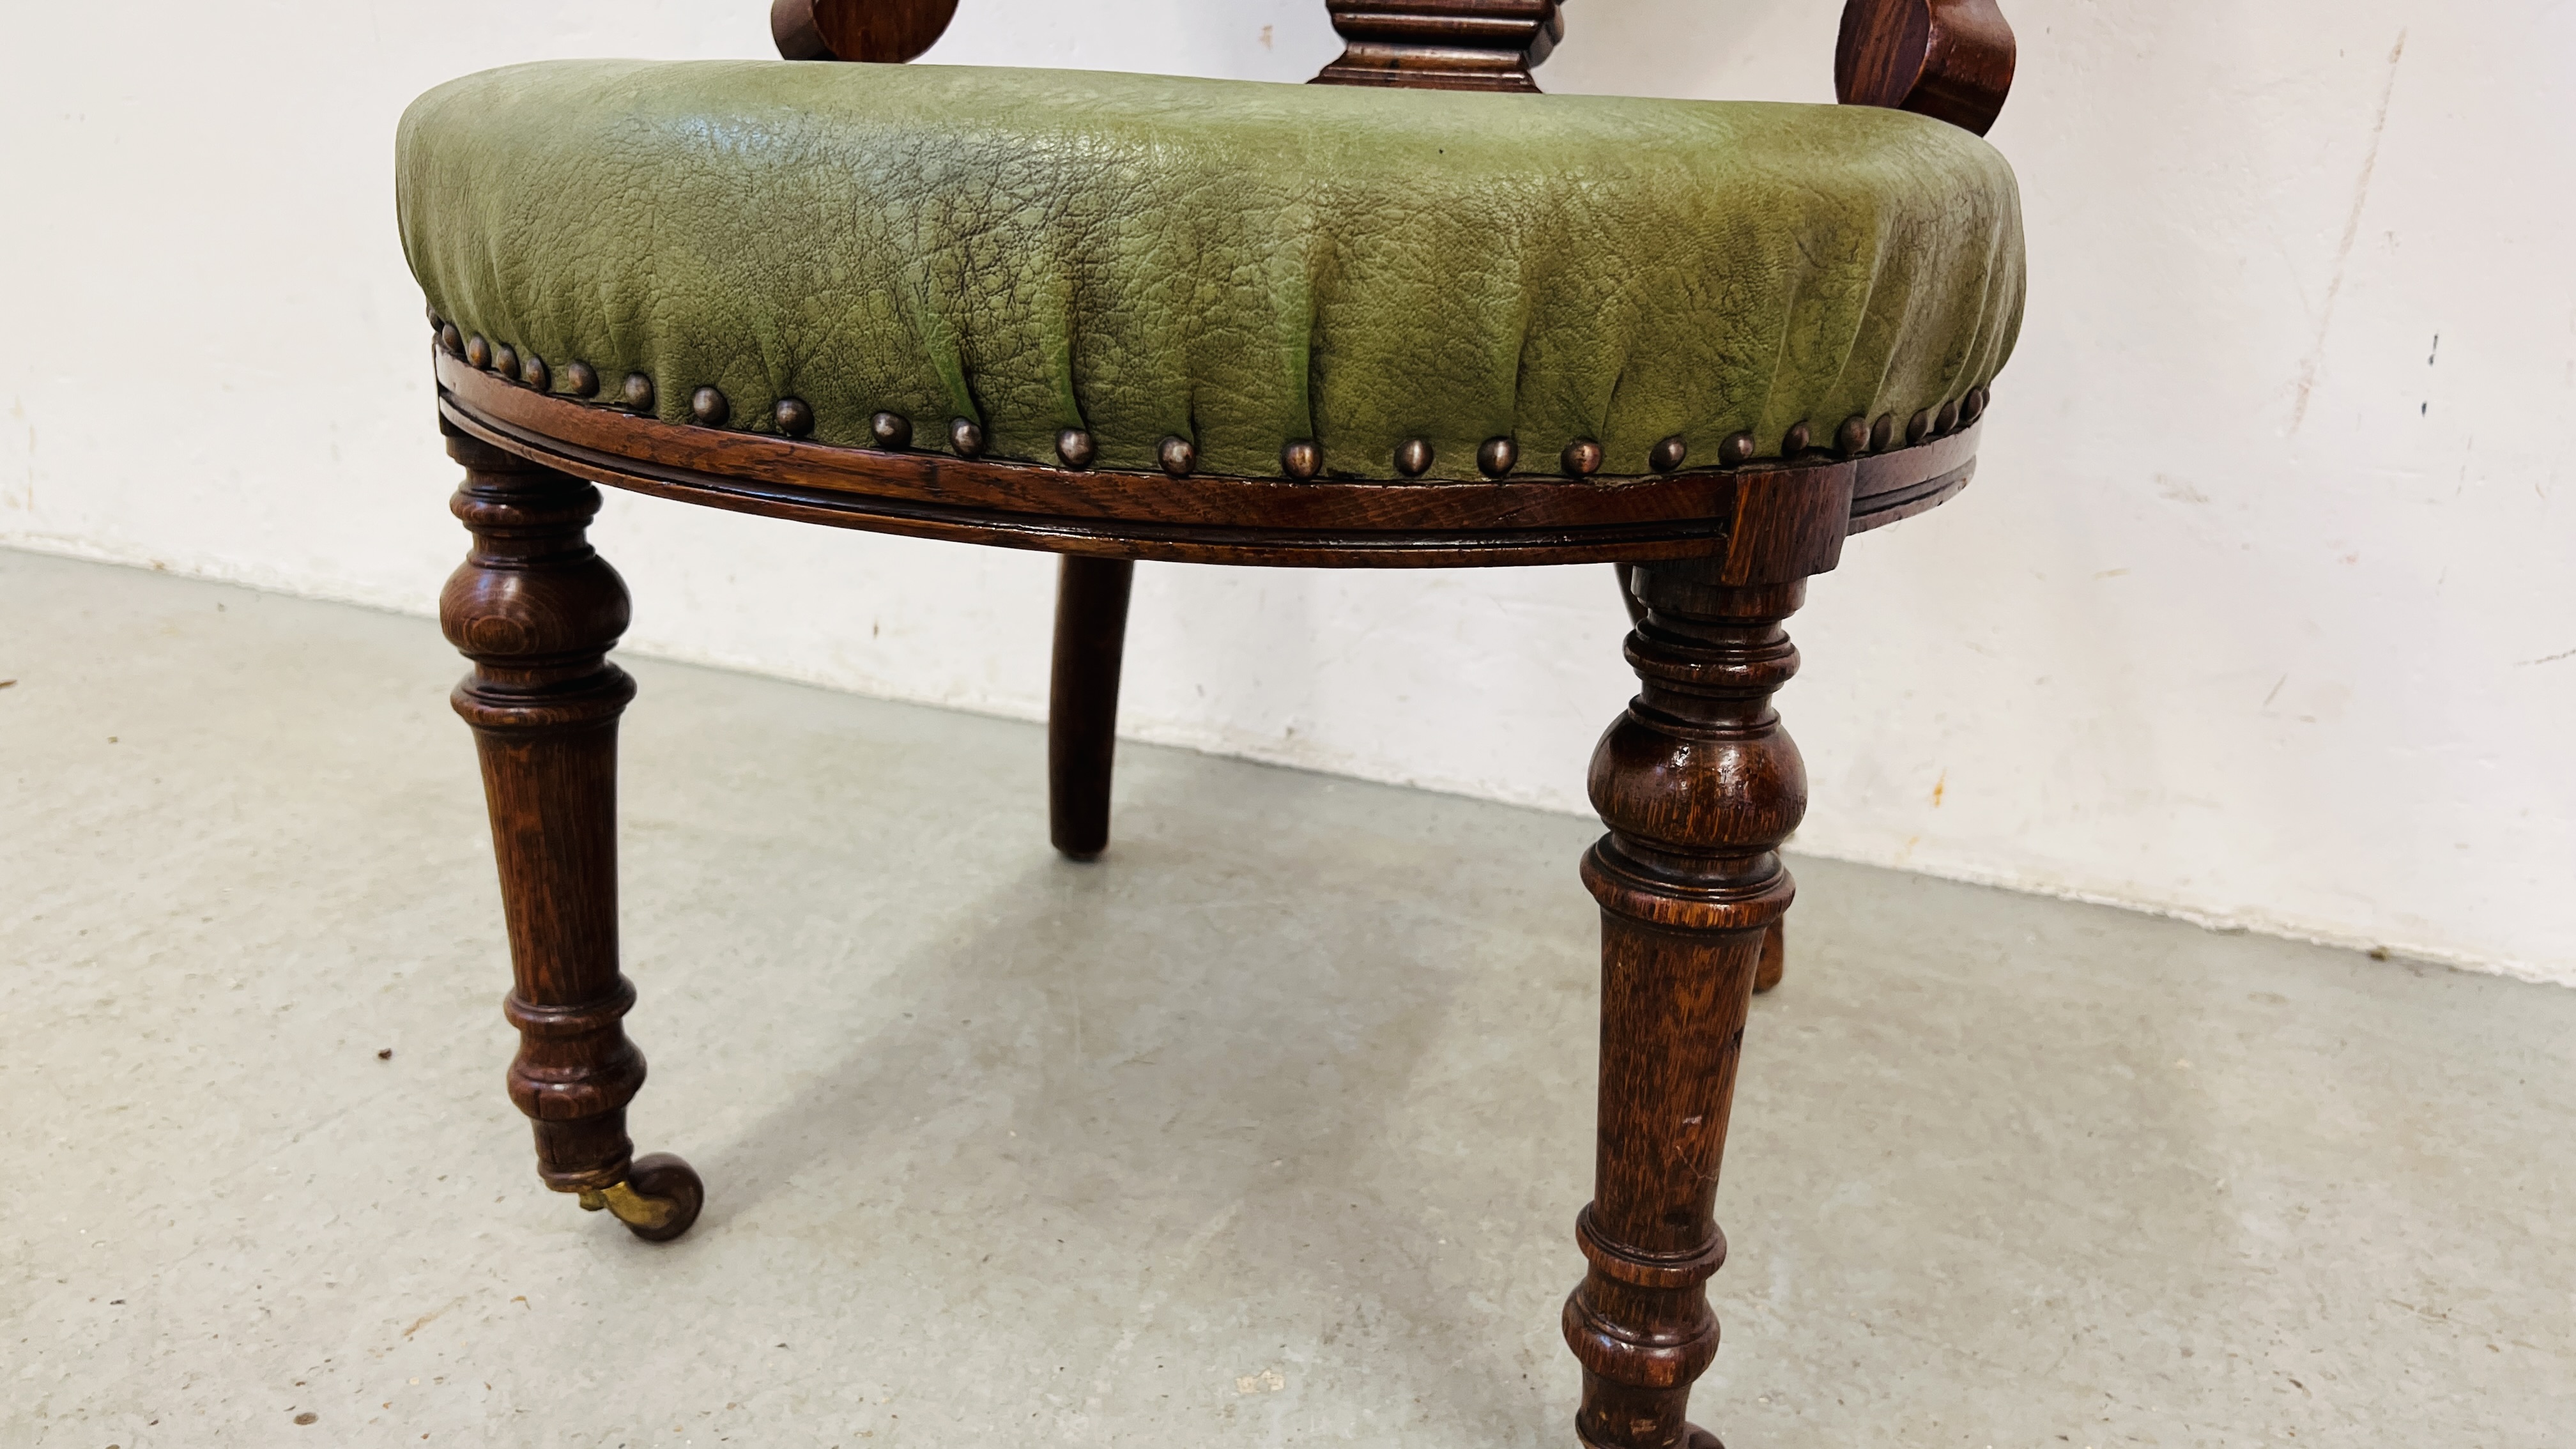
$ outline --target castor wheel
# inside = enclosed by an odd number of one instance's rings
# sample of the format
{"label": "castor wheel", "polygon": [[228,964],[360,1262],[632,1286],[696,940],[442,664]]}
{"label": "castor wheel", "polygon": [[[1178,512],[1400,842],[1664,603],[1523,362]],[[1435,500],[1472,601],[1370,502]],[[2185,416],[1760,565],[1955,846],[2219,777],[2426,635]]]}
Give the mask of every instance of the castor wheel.
{"label": "castor wheel", "polygon": [[1713,1434],[1695,1425],[1686,1424],[1684,1436],[1685,1449],[1725,1449],[1720,1440]]}
{"label": "castor wheel", "polygon": [[636,1236],[650,1242],[666,1242],[680,1237],[695,1223],[703,1206],[704,1190],[700,1176],[680,1157],[662,1152],[633,1160],[625,1180],[608,1188],[582,1191],[579,1202],[586,1211],[608,1210]]}

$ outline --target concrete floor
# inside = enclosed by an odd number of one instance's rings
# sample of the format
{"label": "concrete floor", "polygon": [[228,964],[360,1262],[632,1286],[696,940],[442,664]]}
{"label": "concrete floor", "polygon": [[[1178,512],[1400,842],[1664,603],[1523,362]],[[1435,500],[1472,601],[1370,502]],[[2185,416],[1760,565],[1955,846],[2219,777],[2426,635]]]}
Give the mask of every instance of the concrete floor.
{"label": "concrete floor", "polygon": [[[686,1154],[711,1185],[705,1218],[682,1243],[652,1248],[535,1183],[525,1128],[503,1097],[505,956],[469,740],[443,699],[460,666],[425,621],[0,551],[0,1084],[0,1445],[520,1445],[1565,1445],[1578,1375],[1555,1329],[1590,1169],[1595,917],[1573,875],[1586,821],[1147,748],[1122,750],[1117,846],[1103,865],[1067,865],[1046,850],[1037,729],[645,660],[626,738],[626,940],[653,1077],[634,1113],[640,1145]],[[2576,994],[1819,861],[1804,861],[1789,985],[1757,1005],[1720,1210],[1735,1253],[1712,1287],[1728,1335],[1696,1414],[1735,1446],[2569,1445],[2576,1428]]]}

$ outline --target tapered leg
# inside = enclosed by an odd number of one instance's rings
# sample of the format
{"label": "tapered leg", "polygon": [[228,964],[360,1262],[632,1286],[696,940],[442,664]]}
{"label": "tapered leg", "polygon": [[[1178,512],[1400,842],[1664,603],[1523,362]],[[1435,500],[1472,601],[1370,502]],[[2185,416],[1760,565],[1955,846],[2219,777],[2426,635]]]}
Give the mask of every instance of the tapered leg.
{"label": "tapered leg", "polygon": [[[1766,993],[1778,986],[1785,975],[1785,924],[1776,920],[1767,930],[1753,990],[1758,994]],[[1624,603],[1633,625],[1643,623],[1646,610],[1634,589],[1635,564],[1613,564]]]}
{"label": "tapered leg", "polygon": [[449,451],[468,471],[451,508],[473,533],[472,551],[445,587],[440,607],[446,635],[476,666],[452,697],[477,737],[516,981],[504,1010],[522,1040],[508,1077],[512,1100],[533,1122],[541,1178],[554,1190],[580,1193],[585,1207],[609,1209],[642,1238],[675,1238],[695,1220],[703,1194],[695,1173],[673,1156],[633,1159],[624,1110],[645,1078],[645,1062],[620,1024],[636,995],[618,967],[615,752],[618,718],[635,691],[631,679],[604,657],[629,621],[623,581],[585,542],[585,528],[601,501],[593,486],[461,435],[450,435]]}
{"label": "tapered leg", "polygon": [[1116,716],[1126,620],[1134,567],[1132,561],[1066,555],[1061,562],[1053,654],[1049,723],[1050,828],[1054,847],[1074,859],[1096,858],[1108,844]]}
{"label": "tapered leg", "polygon": [[1719,1332],[1703,1286],[1724,1260],[1727,1244],[1712,1216],[1742,1035],[1766,940],[1790,905],[1794,887],[1775,850],[1804,814],[1804,767],[1769,702],[1798,664],[1781,623],[1801,602],[1803,582],[1729,586],[1712,563],[1639,565],[1634,589],[1649,611],[1627,644],[1644,690],[1604,737],[1591,764],[1590,793],[1609,830],[1583,861],[1583,878],[1603,909],[1603,1011],[1595,1195],[1576,1232],[1590,1269],[1564,1310],[1565,1334],[1585,1372],[1578,1436],[1596,1449],[1673,1449],[1715,1442],[1684,1419],[1691,1384],[1714,1358]]}

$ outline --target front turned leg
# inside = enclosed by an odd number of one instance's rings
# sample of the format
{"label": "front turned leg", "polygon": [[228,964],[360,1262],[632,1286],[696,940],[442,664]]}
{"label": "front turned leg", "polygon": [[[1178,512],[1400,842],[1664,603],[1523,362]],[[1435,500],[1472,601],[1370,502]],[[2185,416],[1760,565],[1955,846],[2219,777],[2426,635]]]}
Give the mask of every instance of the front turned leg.
{"label": "front turned leg", "polygon": [[472,551],[442,592],[444,633],[476,666],[451,699],[475,733],[491,820],[516,984],[504,1011],[522,1038],[508,1077],[512,1100],[533,1122],[541,1178],[556,1191],[580,1194],[583,1207],[610,1211],[640,1237],[659,1242],[677,1237],[696,1220],[704,1192],[695,1173],[676,1156],[633,1157],[624,1111],[645,1078],[645,1061],[620,1024],[636,995],[619,968],[615,831],[615,752],[618,718],[635,692],[631,679],[604,657],[629,621],[628,597],[618,574],[587,545],[584,529],[601,504],[593,486],[465,436],[450,434],[449,451],[468,473],[450,506],[473,534]]}
{"label": "front turned leg", "polygon": [[[1763,945],[1760,965],[1753,989],[1757,995],[1767,993],[1779,985],[1785,974],[1785,925],[1775,920],[1767,931]],[[1646,610],[1634,589],[1638,564],[1618,563],[1613,565],[1625,607],[1633,625],[1643,624]]]}
{"label": "front turned leg", "polygon": [[1641,564],[1634,585],[1647,611],[1626,646],[1644,690],[1599,744],[1590,771],[1590,793],[1609,830],[1584,858],[1582,876],[1603,910],[1603,1005],[1595,1198],[1578,1219],[1577,1236],[1590,1270],[1565,1307],[1564,1332],[1585,1373],[1577,1435],[1592,1449],[1712,1449],[1717,1439],[1685,1421],[1690,1386],[1714,1358],[1720,1332],[1704,1290],[1727,1250],[1712,1213],[1743,1031],[1757,974],[1794,891],[1775,849],[1802,817],[1806,795],[1803,767],[1769,700],[1797,669],[1797,654],[1780,625],[1802,598],[1803,582],[1729,586],[1715,563]]}

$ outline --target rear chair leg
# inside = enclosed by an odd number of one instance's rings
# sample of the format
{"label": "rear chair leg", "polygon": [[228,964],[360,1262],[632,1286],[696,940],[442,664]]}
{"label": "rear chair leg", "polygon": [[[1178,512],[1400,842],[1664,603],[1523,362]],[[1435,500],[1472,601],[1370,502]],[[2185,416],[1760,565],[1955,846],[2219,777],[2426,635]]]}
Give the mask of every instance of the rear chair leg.
{"label": "rear chair leg", "polygon": [[1126,620],[1134,568],[1133,561],[1067,555],[1062,558],[1054,639],[1049,722],[1050,829],[1054,847],[1075,860],[1094,860],[1108,845],[1116,717]]}
{"label": "rear chair leg", "polygon": [[604,657],[629,621],[628,595],[617,573],[585,542],[585,527],[601,504],[593,486],[451,431],[448,451],[468,472],[450,506],[474,535],[468,559],[450,579],[440,600],[443,631],[476,667],[451,696],[455,709],[475,730],[492,826],[516,984],[504,1008],[522,1040],[508,1077],[512,1100],[533,1122],[540,1174],[550,1189],[579,1194],[584,1208],[609,1211],[641,1238],[664,1242],[683,1234],[698,1216],[704,1192],[695,1172],[674,1155],[633,1159],[624,1110],[645,1078],[645,1062],[620,1025],[636,994],[619,970],[615,828],[615,749],[618,718],[634,693],[633,681]]}

